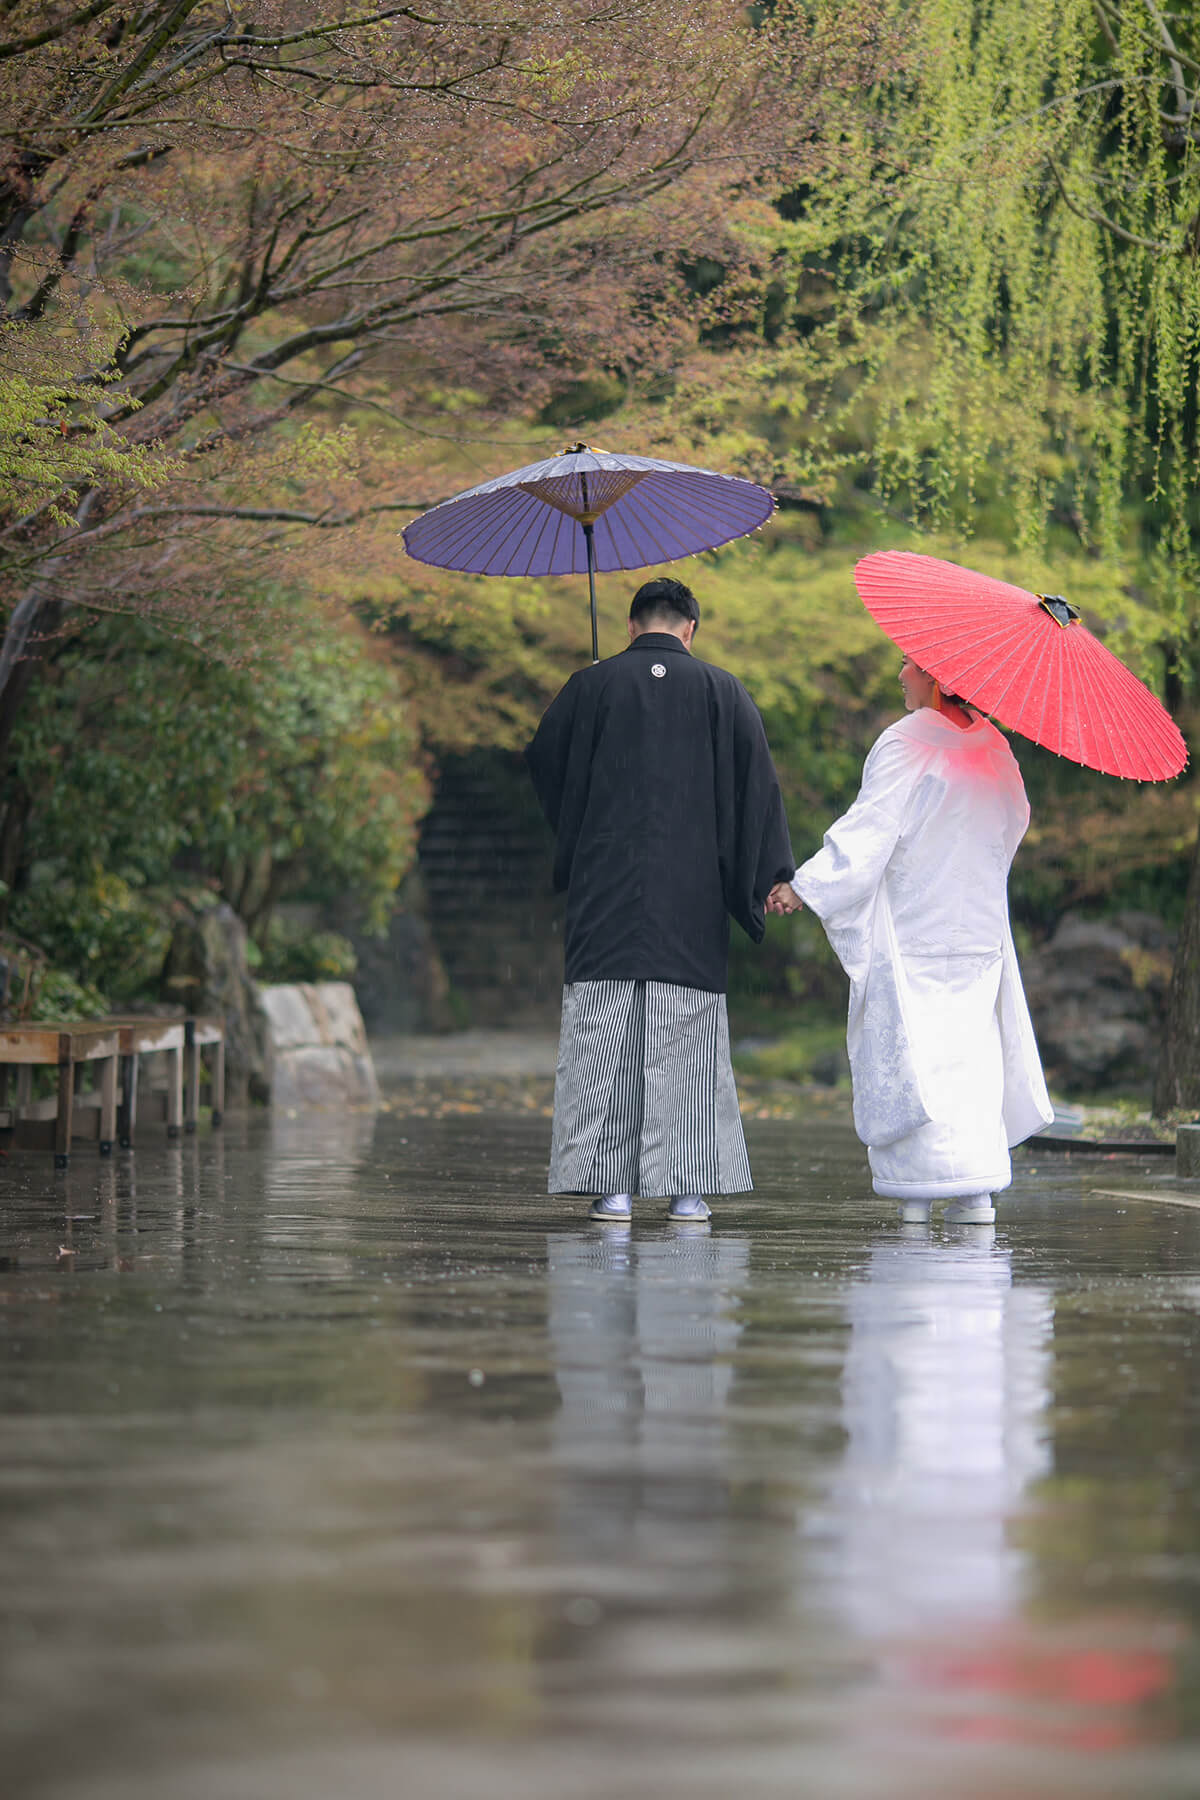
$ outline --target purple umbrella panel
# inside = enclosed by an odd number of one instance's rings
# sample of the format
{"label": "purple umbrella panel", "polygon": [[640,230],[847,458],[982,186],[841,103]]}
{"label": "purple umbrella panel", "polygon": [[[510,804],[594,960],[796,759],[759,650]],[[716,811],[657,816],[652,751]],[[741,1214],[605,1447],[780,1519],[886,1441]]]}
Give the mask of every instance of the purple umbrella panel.
{"label": "purple umbrella panel", "polygon": [[768,490],[752,482],[684,464],[582,449],[513,471],[452,498],[414,520],[403,532],[406,549],[417,560],[466,572],[511,577],[589,573],[588,536],[594,544],[593,570],[608,571],[636,569],[713,549],[758,528],[772,515],[775,500]]}

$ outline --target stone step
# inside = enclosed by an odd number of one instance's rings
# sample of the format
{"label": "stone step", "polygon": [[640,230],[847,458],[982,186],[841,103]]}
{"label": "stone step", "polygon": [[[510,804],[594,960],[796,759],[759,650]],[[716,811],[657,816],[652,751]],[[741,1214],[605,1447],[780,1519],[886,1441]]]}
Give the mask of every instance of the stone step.
{"label": "stone step", "polygon": [[479,753],[444,764],[435,798],[420,835],[419,858],[430,926],[447,979],[474,1023],[506,1024],[522,1013],[548,1012],[556,1006],[561,983],[563,898],[552,893],[553,842],[519,760],[501,753]]}

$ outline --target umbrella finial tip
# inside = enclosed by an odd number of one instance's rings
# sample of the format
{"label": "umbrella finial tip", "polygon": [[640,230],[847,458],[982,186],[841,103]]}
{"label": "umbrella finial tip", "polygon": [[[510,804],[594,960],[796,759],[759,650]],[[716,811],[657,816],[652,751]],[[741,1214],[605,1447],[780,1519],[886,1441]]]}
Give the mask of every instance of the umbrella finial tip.
{"label": "umbrella finial tip", "polygon": [[1080,620],[1080,609],[1069,602],[1062,595],[1048,594],[1034,594],[1041,609],[1047,613],[1059,626],[1064,628]]}

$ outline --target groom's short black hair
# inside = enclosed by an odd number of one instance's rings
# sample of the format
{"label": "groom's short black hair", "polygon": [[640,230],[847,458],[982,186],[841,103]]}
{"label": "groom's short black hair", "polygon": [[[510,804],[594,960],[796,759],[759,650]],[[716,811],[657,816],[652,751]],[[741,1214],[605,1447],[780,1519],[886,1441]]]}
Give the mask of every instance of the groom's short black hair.
{"label": "groom's short black hair", "polygon": [[680,618],[699,624],[700,610],[693,592],[681,582],[672,578],[659,577],[644,584],[634,594],[630,607],[629,618],[644,627],[654,618],[661,618],[665,623]]}

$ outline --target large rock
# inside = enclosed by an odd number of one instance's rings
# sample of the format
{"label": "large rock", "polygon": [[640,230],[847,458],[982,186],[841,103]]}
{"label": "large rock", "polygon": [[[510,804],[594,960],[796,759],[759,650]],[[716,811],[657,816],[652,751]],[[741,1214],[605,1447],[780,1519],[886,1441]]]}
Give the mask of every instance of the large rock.
{"label": "large rock", "polygon": [[1064,914],[1051,940],[1023,961],[1025,986],[1047,1075],[1052,1084],[1068,1092],[1087,1093],[1117,1088],[1149,1091],[1164,1032],[1173,947],[1171,935],[1161,920],[1148,913],[1125,911],[1105,920],[1092,920],[1075,913]]}
{"label": "large rock", "polygon": [[315,1107],[348,1108],[378,1105],[379,1093],[375,1071],[354,991],[348,982],[312,984],[281,984],[260,987],[259,993],[271,1050],[271,1104],[277,1110],[299,1110]]}
{"label": "large rock", "polygon": [[161,989],[164,1000],[188,1013],[219,1019],[224,1025],[226,1060],[226,1108],[233,1111],[250,1100],[261,1102],[268,1098],[271,1077],[269,1044],[255,984],[247,959],[247,931],[232,907],[203,894],[191,899],[176,902],[173,931],[164,964]]}

